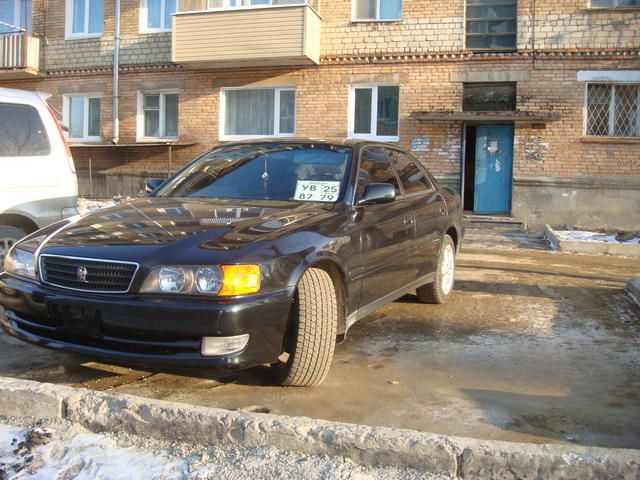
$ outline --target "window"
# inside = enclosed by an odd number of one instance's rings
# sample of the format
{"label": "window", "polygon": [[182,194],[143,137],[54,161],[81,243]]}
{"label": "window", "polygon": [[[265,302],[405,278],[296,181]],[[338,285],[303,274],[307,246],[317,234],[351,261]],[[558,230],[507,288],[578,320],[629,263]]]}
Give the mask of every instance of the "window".
{"label": "window", "polygon": [[463,111],[515,111],[516,107],[516,83],[472,83],[463,85]]}
{"label": "window", "polygon": [[586,128],[586,135],[591,136],[626,137],[640,137],[640,84],[601,84],[593,83],[587,85]]}
{"label": "window", "polygon": [[20,28],[24,29],[26,28],[31,29],[31,16],[28,15],[29,25],[26,24],[25,18],[27,9],[26,0],[0,0],[0,33],[11,33],[19,31]]}
{"label": "window", "polygon": [[390,149],[386,149],[388,155],[395,170],[399,177],[405,194],[408,195],[415,193],[425,192],[433,189],[433,187],[423,171],[410,157],[401,151]]}
{"label": "window", "polygon": [[295,132],[295,88],[266,88],[264,89],[223,89],[222,94],[221,124],[224,128],[221,137],[230,139],[239,138],[273,136],[292,136]]}
{"label": "window", "polygon": [[350,90],[349,107],[349,136],[353,138],[360,138],[393,141],[398,141],[399,97],[399,86],[352,86]]}
{"label": "window", "polygon": [[103,0],[67,0],[67,37],[101,36],[103,30]]}
{"label": "window", "polygon": [[138,104],[138,139],[178,139],[178,115],[179,95],[174,92],[155,92],[153,93],[140,93]]}
{"label": "window", "polygon": [[17,157],[40,156],[48,155],[50,148],[47,134],[40,117],[36,109],[30,106],[4,103],[0,103],[0,157]]}
{"label": "window", "polygon": [[141,21],[140,30],[143,32],[155,32],[170,31],[172,27],[172,15],[176,10],[176,0],[142,0],[141,16],[140,17]]}
{"label": "window", "polygon": [[69,138],[72,140],[100,140],[100,115],[101,101],[98,96],[86,95],[82,96],[65,96],[63,107],[63,121],[69,128]]}
{"label": "window", "polygon": [[354,0],[354,10],[353,19],[358,20],[400,20],[402,12],[402,0]]}
{"label": "window", "polygon": [[360,161],[360,165],[358,173],[358,184],[356,193],[357,197],[361,197],[364,193],[366,187],[371,183],[389,183],[395,186],[396,195],[400,195],[400,189],[397,178],[392,168],[389,160],[383,149],[378,147],[371,147],[361,151]]}
{"label": "window", "polygon": [[640,7],[640,0],[590,0],[590,8],[615,8],[636,7]]}
{"label": "window", "polygon": [[466,0],[466,48],[472,50],[512,50],[516,49],[517,0]]}

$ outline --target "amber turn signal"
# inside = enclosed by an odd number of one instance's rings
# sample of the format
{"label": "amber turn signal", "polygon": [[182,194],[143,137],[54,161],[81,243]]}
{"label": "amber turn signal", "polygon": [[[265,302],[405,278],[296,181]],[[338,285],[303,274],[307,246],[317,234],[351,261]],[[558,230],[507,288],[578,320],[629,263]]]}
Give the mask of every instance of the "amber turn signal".
{"label": "amber turn signal", "polygon": [[223,277],[223,285],[218,295],[221,296],[232,296],[249,294],[258,292],[260,287],[261,277],[261,270],[259,265],[222,265]]}

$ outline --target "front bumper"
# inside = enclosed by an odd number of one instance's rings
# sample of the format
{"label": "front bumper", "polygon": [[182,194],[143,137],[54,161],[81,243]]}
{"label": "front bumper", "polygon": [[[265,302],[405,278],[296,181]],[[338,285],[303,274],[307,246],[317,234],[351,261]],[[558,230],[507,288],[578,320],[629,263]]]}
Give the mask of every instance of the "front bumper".
{"label": "front bumper", "polygon": [[[293,298],[293,289],[239,298],[217,300],[189,297],[130,294],[126,295],[86,294],[72,292],[2,273],[0,277],[0,325],[9,334],[30,343],[57,350],[73,352],[120,364],[158,365],[182,367],[206,366],[215,370],[237,370],[275,361],[280,354],[287,321]],[[243,351],[225,356],[203,356],[200,352],[202,336],[232,336],[250,333],[249,343]]]}

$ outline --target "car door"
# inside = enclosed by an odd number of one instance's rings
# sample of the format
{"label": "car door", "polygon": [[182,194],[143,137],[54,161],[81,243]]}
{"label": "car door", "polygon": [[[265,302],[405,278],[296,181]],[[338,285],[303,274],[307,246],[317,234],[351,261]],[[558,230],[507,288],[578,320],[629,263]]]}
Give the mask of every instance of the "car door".
{"label": "car door", "polygon": [[420,278],[436,271],[437,261],[444,232],[446,215],[446,203],[429,178],[423,168],[413,157],[399,149],[387,148],[387,153],[400,181],[406,200],[407,208],[411,210],[415,219],[415,236],[411,243],[410,256],[410,264],[412,271],[412,280]]}
{"label": "car door", "polygon": [[369,205],[356,207],[355,225],[360,234],[361,261],[356,274],[362,281],[361,293],[359,308],[365,307],[402,288],[410,282],[413,275],[407,253],[411,246],[414,236],[413,214],[402,194],[397,177],[383,148],[379,147],[366,147],[361,150],[356,188],[356,201],[364,192],[367,185],[371,183],[390,183],[396,187],[396,200],[387,204]]}

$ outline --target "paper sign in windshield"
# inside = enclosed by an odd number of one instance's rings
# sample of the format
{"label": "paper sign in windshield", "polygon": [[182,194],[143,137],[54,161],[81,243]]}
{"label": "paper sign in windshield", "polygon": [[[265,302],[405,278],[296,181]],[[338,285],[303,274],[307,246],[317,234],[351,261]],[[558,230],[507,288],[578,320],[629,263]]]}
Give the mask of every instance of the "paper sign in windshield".
{"label": "paper sign in windshield", "polygon": [[338,199],[341,181],[321,181],[297,180],[296,189],[294,197],[294,200],[327,202],[334,202]]}

